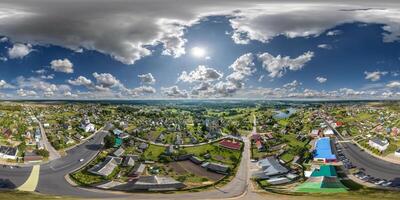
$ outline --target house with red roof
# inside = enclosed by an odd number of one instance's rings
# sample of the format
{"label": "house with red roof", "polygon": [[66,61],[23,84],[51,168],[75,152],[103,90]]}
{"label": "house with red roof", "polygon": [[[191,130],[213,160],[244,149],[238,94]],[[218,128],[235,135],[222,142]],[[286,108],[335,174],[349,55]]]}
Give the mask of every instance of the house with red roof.
{"label": "house with red roof", "polygon": [[233,140],[235,139],[229,140],[231,139],[225,139],[221,141],[220,140],[219,145],[222,147],[229,149],[236,150],[240,150],[241,146],[241,143],[238,141]]}

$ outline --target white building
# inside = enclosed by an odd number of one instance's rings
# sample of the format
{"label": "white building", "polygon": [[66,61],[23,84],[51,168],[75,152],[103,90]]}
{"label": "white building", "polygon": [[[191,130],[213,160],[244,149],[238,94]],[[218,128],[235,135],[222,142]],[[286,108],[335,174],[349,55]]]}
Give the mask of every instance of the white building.
{"label": "white building", "polygon": [[10,159],[14,160],[17,159],[18,150],[19,149],[15,147],[1,146],[0,147],[0,158],[5,159]]}
{"label": "white building", "polygon": [[334,133],[332,129],[328,128],[326,129],[325,129],[323,133],[325,135],[323,136],[329,137],[334,135]]}
{"label": "white building", "polygon": [[90,123],[85,125],[83,123],[81,127],[85,132],[94,132],[95,131],[95,127],[94,124]]}
{"label": "white building", "polygon": [[386,139],[381,139],[376,137],[369,140],[369,145],[374,148],[382,152],[383,151],[384,151],[388,148],[389,144],[389,141]]}

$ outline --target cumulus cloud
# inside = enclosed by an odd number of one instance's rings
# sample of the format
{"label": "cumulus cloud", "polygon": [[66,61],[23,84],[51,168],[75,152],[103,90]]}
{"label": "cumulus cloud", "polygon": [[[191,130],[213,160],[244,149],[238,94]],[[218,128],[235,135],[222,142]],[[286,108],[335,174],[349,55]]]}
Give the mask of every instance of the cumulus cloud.
{"label": "cumulus cloud", "polygon": [[139,96],[145,94],[152,94],[156,93],[156,89],[154,87],[148,86],[141,86],[134,88],[127,91],[129,95],[135,96]]}
{"label": "cumulus cloud", "polygon": [[283,87],[284,88],[290,90],[288,91],[293,91],[298,87],[301,85],[302,85],[302,83],[297,81],[298,80],[293,80],[292,82],[284,84]]}
{"label": "cumulus cloud", "polygon": [[225,81],[219,81],[213,88],[214,92],[218,95],[227,96],[229,96],[233,94],[244,87],[245,81],[247,77],[253,74],[256,70],[254,67],[253,57],[254,57],[252,53],[246,53],[248,54],[244,54],[235,60],[234,63],[229,66],[229,68],[233,70],[233,72],[227,76]]}
{"label": "cumulus cloud", "polygon": [[35,91],[31,90],[25,90],[21,88],[22,89],[18,89],[17,91],[17,95],[21,97],[32,97],[37,96],[37,93]]}
{"label": "cumulus cloud", "polygon": [[122,87],[122,85],[118,79],[116,77],[109,73],[99,73],[95,72],[92,74],[94,78],[95,78],[98,85],[103,88],[120,87]]}
{"label": "cumulus cloud", "polygon": [[[0,26],[0,34],[7,36],[13,41],[33,43],[35,45],[43,45],[52,44],[62,46],[77,51],[83,49],[95,50],[107,54],[120,61],[127,64],[132,64],[137,60],[152,53],[149,49],[150,46],[161,45],[163,49],[162,54],[177,57],[185,53],[184,47],[186,40],[184,36],[185,29],[207,16],[224,15],[229,17],[229,22],[234,31],[230,34],[236,43],[245,44],[253,40],[267,42],[272,38],[279,35],[283,35],[291,38],[315,36],[322,34],[339,24],[356,22],[384,24],[384,41],[389,42],[399,39],[400,32],[398,16],[399,8],[396,4],[385,9],[356,9],[370,6],[371,2],[363,2],[364,7],[356,3],[338,4],[334,5],[324,2],[302,3],[286,3],[278,6],[272,2],[228,0],[214,1],[180,1],[172,3],[168,1],[159,0],[151,1],[122,1],[112,2],[101,0],[94,2],[90,0],[77,1],[73,3],[62,1],[53,2],[43,1],[37,1],[33,2],[27,1],[5,1],[0,4],[2,15]],[[326,35],[338,35],[337,30],[330,30]]]}
{"label": "cumulus cloud", "polygon": [[185,90],[183,90],[179,89],[179,87],[175,85],[176,86],[166,87],[162,87],[161,90],[164,95],[168,97],[177,98],[185,98],[189,97],[189,93]]}
{"label": "cumulus cloud", "polygon": [[83,85],[81,86],[85,86],[87,87],[92,86],[92,81],[83,76],[80,76],[74,80],[68,80],[67,82],[72,85],[78,86]]}
{"label": "cumulus cloud", "polygon": [[[318,3],[310,4],[289,3],[278,6],[272,5],[269,7],[260,5],[256,8],[241,9],[236,12],[230,20],[231,25],[234,30],[232,37],[237,44],[245,44],[252,40],[263,42],[267,42],[276,36],[283,35],[289,38],[302,37],[309,37],[318,36],[326,32],[326,36],[334,36],[342,33],[340,30],[336,30],[326,31],[340,24],[358,22],[383,24],[382,29],[386,32],[382,33],[384,42],[391,42],[399,40],[400,32],[400,26],[397,15],[400,11],[398,5],[393,5],[389,8],[381,9],[363,9],[356,5],[347,4],[345,5],[330,5]],[[363,2],[363,5],[367,7],[369,2]]]}
{"label": "cumulus cloud", "polygon": [[73,73],[73,64],[69,59],[65,58],[66,59],[60,59],[54,60],[50,62],[51,66],[51,67],[54,71],[68,73]]}
{"label": "cumulus cloud", "polygon": [[365,79],[373,81],[376,81],[380,80],[381,76],[383,76],[389,73],[385,71],[379,71],[369,72],[365,71],[364,73],[365,75]]}
{"label": "cumulus cloud", "polygon": [[318,76],[317,78],[316,76],[316,80],[320,83],[325,83],[327,80],[327,78]]}
{"label": "cumulus cloud", "polygon": [[263,53],[258,55],[258,58],[262,63],[263,68],[269,72],[269,76],[273,78],[278,77],[282,77],[284,73],[288,70],[295,71],[302,69],[305,64],[311,60],[311,59],[314,55],[314,53],[310,51],[308,51],[299,56],[295,58],[290,58],[289,56],[285,56],[277,55],[276,57],[268,53],[269,52]]}
{"label": "cumulus cloud", "polygon": [[14,88],[14,86],[8,83],[4,80],[0,80],[0,89],[5,89]]}
{"label": "cumulus cloud", "polygon": [[218,71],[213,68],[209,68],[203,65],[199,65],[197,68],[189,73],[188,73],[185,71],[184,70],[178,78],[178,81],[187,82],[191,83],[194,82],[199,82],[212,81],[220,79],[223,75],[224,74]]}
{"label": "cumulus cloud", "polygon": [[140,78],[140,79],[143,85],[144,84],[153,84],[157,81],[156,80],[152,74],[150,73],[146,73],[148,74],[142,74],[137,76]]}
{"label": "cumulus cloud", "polygon": [[393,81],[389,83],[386,85],[386,86],[390,88],[400,88],[400,81]]}
{"label": "cumulus cloud", "polygon": [[26,56],[31,52],[33,51],[32,48],[33,47],[29,44],[26,45],[21,43],[16,43],[10,48],[8,48],[8,54],[9,58],[14,59],[20,58],[18,59],[20,59]]}

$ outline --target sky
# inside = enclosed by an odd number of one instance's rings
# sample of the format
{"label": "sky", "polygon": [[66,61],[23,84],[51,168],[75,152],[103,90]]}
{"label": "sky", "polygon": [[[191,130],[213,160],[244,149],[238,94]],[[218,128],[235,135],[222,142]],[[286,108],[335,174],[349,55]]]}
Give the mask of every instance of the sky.
{"label": "sky", "polygon": [[246,99],[400,99],[400,4],[393,1],[356,1],[349,3],[342,1],[289,1],[281,4],[277,1],[201,0],[138,0],[134,1],[112,0],[0,0],[0,99],[217,99],[221,98]]}

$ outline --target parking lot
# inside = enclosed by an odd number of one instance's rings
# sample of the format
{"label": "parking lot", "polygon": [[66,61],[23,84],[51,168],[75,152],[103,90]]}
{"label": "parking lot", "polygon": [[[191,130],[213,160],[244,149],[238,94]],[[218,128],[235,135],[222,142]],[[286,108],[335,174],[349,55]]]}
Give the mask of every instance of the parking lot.
{"label": "parking lot", "polygon": [[400,165],[388,162],[377,158],[365,152],[360,148],[354,144],[349,142],[344,143],[336,143],[336,151],[338,159],[343,163],[343,166],[347,171],[351,169],[358,169],[356,173],[353,175],[362,181],[368,182],[375,185],[385,187],[400,187]]}

